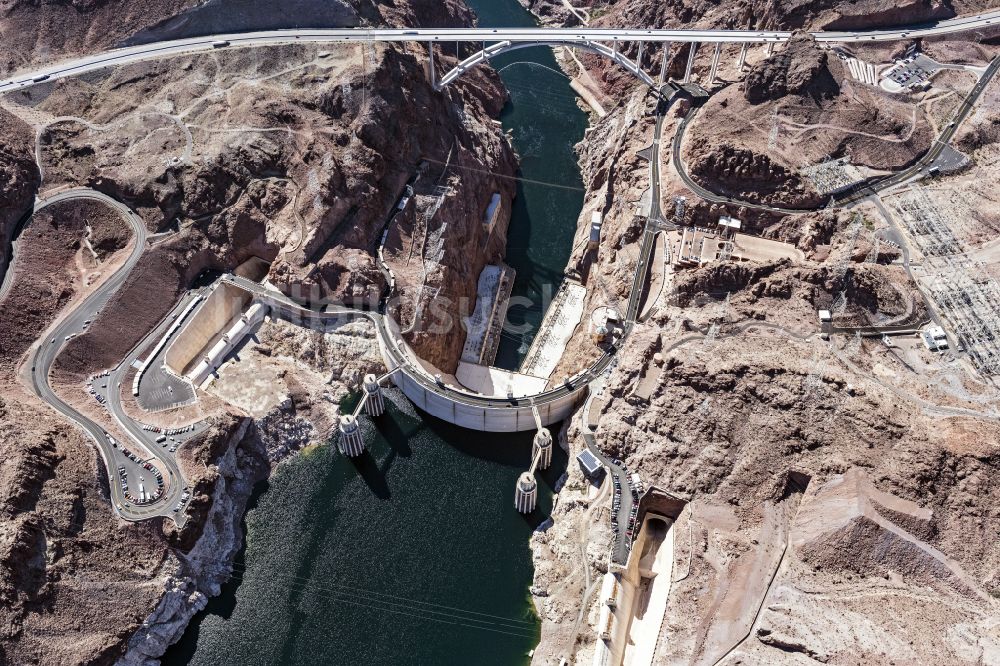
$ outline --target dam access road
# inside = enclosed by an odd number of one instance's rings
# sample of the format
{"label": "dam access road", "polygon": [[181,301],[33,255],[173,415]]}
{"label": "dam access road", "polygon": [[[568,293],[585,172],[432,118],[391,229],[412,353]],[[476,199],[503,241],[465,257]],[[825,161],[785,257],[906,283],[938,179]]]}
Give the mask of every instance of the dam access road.
{"label": "dam access road", "polygon": [[[107,470],[113,507],[123,519],[133,521],[163,515],[171,515],[181,524],[184,520],[183,512],[174,513],[171,507],[175,506],[182,492],[183,479],[175,461],[158,450],[152,436],[141,429],[122,412],[112,412],[119,424],[132,434],[138,444],[119,442],[100,425],[65,401],[53,389],[50,382],[51,367],[67,342],[87,329],[86,322],[92,321],[123,284],[145,249],[147,232],[144,222],[127,206],[100,192],[84,189],[74,189],[61,192],[37,201],[32,214],[58,203],[84,199],[100,201],[114,209],[127,224],[133,234],[132,247],[127,260],[90,294],[69,311],[38,343],[31,355],[30,379],[32,388],[40,398],[84,430],[96,443]],[[148,503],[136,503],[127,499],[120,483],[119,467],[124,467],[130,490],[137,496],[141,476],[144,487],[151,492],[157,487],[154,473],[142,465],[148,463],[163,475],[164,493],[158,500]],[[123,453],[122,447],[127,445],[139,460],[134,460]],[[117,387],[106,378],[108,392],[114,394]],[[16,253],[7,272],[12,275],[17,257]],[[136,436],[133,428],[144,435]]]}

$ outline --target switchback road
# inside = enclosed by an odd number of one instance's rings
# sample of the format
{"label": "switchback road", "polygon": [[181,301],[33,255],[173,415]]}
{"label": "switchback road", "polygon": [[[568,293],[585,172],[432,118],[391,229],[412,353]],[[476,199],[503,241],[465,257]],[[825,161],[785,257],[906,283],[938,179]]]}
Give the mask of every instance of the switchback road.
{"label": "switchback road", "polygon": [[[126,206],[108,196],[94,190],[76,189],[61,192],[38,202],[33,213],[57,203],[82,199],[97,200],[115,209],[129,226],[134,236],[133,247],[127,260],[94,291],[71,310],[44,339],[40,340],[32,356],[31,385],[38,396],[62,415],[76,423],[96,442],[108,474],[113,507],[122,518],[133,521],[160,515],[173,515],[171,507],[180,496],[183,479],[175,462],[150,447],[149,453],[131,443],[115,443],[105,429],[60,398],[51,387],[49,375],[53,364],[67,340],[85,330],[87,321],[92,320],[123,284],[145,249],[147,232],[144,222]],[[141,468],[121,453],[121,444],[127,444],[140,459],[151,458],[151,464],[160,470],[163,475],[165,487],[163,496],[153,504],[137,505],[126,500],[119,483],[118,466],[123,465],[132,470],[129,476],[130,490],[136,495],[139,483],[136,476]],[[157,487],[150,471],[145,486],[151,491]],[[116,393],[118,386],[111,384],[108,393]],[[16,256],[7,272],[12,274]],[[132,422],[126,419],[123,424]]]}

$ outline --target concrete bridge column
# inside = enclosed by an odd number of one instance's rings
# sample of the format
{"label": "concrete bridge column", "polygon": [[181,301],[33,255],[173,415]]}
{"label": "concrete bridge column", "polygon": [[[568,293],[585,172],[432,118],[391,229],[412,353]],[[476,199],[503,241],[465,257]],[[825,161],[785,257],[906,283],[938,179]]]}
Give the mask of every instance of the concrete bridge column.
{"label": "concrete bridge column", "polygon": [[361,455],[364,450],[364,446],[363,437],[358,423],[353,415],[345,415],[340,418],[339,428],[340,434],[339,446],[338,447],[341,453],[350,457],[356,457]]}
{"label": "concrete bridge column", "polygon": [[661,86],[665,83],[667,68],[670,52],[671,42],[668,41],[663,43],[663,49],[659,79],[659,83]]}
{"label": "concrete bridge column", "polygon": [[530,513],[535,509],[537,502],[537,482],[531,472],[524,472],[520,476],[517,482],[515,492],[515,507],[520,513],[525,514]]}
{"label": "concrete bridge column", "polygon": [[749,44],[746,42],[744,42],[741,48],[737,63],[737,68],[741,70],[744,66],[746,62],[746,58]]}
{"label": "concrete bridge column", "polygon": [[384,400],[381,388],[374,374],[368,374],[364,377],[363,388],[365,395],[365,411],[368,416],[373,417],[381,415],[384,411]]}
{"label": "concrete bridge column", "polygon": [[690,82],[691,75],[693,67],[698,46],[698,42],[691,42],[688,60],[683,80],[684,84]]}
{"label": "concrete bridge column", "polygon": [[428,42],[429,50],[429,63],[431,83],[433,88],[437,90],[436,74],[435,67],[434,46],[434,42]]}
{"label": "concrete bridge column", "polygon": [[766,45],[766,55],[770,56],[771,55],[773,54],[774,50],[774,42],[767,42]]}
{"label": "concrete bridge column", "polygon": [[710,73],[709,82],[710,84],[715,82],[719,62],[721,53],[722,44],[721,42],[717,42],[714,49]]}
{"label": "concrete bridge column", "polygon": [[639,41],[639,44],[637,57],[636,62],[637,66],[641,71],[642,67],[643,52],[644,46],[644,42]]}

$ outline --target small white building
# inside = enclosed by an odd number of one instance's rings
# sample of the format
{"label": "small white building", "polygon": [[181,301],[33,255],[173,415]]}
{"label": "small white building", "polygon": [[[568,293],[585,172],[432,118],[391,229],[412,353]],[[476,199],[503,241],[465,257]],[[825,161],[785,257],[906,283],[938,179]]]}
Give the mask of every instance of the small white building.
{"label": "small white building", "polygon": [[590,234],[588,244],[588,250],[597,250],[600,244],[601,232],[603,221],[603,217],[601,213],[597,211],[592,212]]}
{"label": "small white building", "polygon": [[923,330],[920,335],[925,347],[930,351],[936,352],[945,350],[949,348],[949,344],[947,336],[943,328],[938,325],[930,325]]}
{"label": "small white building", "polygon": [[741,230],[742,223],[739,219],[727,216],[719,216],[718,225],[724,233],[729,233],[733,234]]}
{"label": "small white building", "polygon": [[487,228],[487,232],[491,232],[497,220],[501,206],[501,197],[500,193],[493,193],[484,216],[484,224]]}

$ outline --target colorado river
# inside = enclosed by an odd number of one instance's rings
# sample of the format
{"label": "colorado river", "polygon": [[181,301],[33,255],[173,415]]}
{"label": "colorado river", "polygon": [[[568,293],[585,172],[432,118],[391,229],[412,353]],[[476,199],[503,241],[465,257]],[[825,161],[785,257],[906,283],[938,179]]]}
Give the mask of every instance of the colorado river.
{"label": "colorado river", "polygon": [[[384,415],[373,422],[363,418],[368,453],[356,463],[338,454],[331,444],[315,447],[279,466],[265,488],[260,488],[245,518],[246,542],[230,582],[193,621],[181,641],[168,652],[163,664],[494,664],[502,666],[525,663],[541,631],[528,592],[533,572],[528,541],[532,532],[550,511],[553,485],[566,468],[566,454],[556,446],[552,467],[539,475],[539,507],[528,519],[513,508],[514,480],[528,466],[532,434],[487,434],[465,430],[419,413],[395,391]],[[533,47],[494,61],[511,91],[512,103],[504,110],[503,125],[512,131],[524,178],[563,186],[520,184],[511,222],[507,260],[518,272],[514,295],[532,300],[532,307],[515,306],[510,313],[512,324],[527,324],[528,332],[504,339],[497,364],[517,367],[543,315],[544,297],[555,292],[568,256],[583,195],[573,145],[582,138],[587,119],[548,49]],[[485,27],[532,25],[534,19],[513,0],[471,0]]]}
{"label": "colorado river", "polygon": [[[520,176],[509,227],[506,262],[517,271],[508,315],[508,331],[502,337],[495,363],[498,368],[515,369],[519,367],[540,324],[545,310],[558,288],[569,257],[583,201],[583,185],[574,146],[584,138],[589,118],[579,107],[576,96],[549,47],[540,46],[521,49],[494,58],[491,62],[510,92],[510,99],[501,116],[504,129],[511,132],[515,149],[520,157]],[[466,0],[479,17],[481,27],[508,27],[537,26],[535,18],[515,0]]]}

